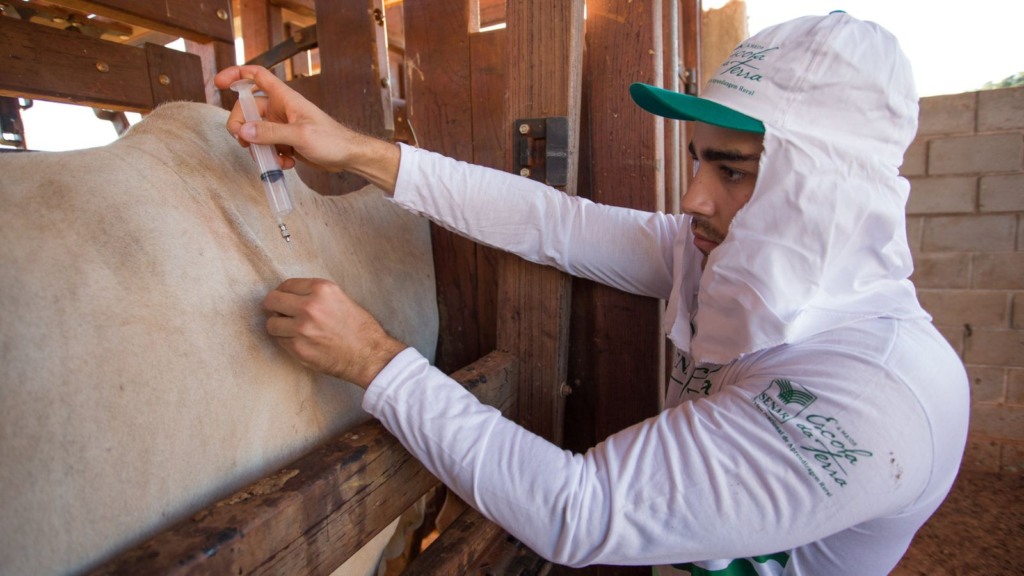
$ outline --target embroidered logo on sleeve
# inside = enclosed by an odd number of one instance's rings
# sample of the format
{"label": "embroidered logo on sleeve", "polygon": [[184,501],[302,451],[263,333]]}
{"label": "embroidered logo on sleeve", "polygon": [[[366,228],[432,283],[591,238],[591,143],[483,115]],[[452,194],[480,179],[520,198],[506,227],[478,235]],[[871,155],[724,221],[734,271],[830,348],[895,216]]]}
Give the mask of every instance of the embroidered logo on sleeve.
{"label": "embroidered logo on sleeve", "polygon": [[798,384],[785,379],[776,379],[771,381],[768,387],[755,398],[755,402],[765,409],[769,415],[781,422],[785,422],[798,415],[811,405],[817,398],[814,394]]}
{"label": "embroidered logo on sleeve", "polygon": [[805,387],[786,379],[774,379],[763,391],[752,398],[753,403],[766,417],[789,451],[800,463],[808,475],[827,496],[831,497],[837,487],[842,488],[848,485],[852,468],[862,459],[872,457],[873,453],[858,447],[858,443],[836,418],[807,410],[818,400],[817,396]]}

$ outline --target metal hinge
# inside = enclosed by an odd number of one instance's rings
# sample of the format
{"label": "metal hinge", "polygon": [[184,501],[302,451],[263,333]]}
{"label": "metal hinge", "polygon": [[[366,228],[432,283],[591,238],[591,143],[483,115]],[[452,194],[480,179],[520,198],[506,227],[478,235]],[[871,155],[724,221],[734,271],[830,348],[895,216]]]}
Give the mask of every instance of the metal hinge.
{"label": "metal hinge", "polygon": [[568,179],[568,117],[548,117],[546,118],[520,119],[515,121],[513,127],[513,172],[528,178],[545,183],[550,186],[566,186]]}

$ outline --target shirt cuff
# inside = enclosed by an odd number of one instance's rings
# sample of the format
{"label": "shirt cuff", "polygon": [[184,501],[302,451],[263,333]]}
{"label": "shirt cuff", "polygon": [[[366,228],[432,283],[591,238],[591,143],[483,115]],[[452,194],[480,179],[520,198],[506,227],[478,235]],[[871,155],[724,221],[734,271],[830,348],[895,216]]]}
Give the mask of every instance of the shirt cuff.
{"label": "shirt cuff", "polygon": [[388,394],[393,388],[401,384],[402,378],[422,371],[416,369],[424,363],[430,364],[414,347],[408,347],[393,358],[377,375],[371,382],[364,395],[362,405],[363,410],[377,417]]}

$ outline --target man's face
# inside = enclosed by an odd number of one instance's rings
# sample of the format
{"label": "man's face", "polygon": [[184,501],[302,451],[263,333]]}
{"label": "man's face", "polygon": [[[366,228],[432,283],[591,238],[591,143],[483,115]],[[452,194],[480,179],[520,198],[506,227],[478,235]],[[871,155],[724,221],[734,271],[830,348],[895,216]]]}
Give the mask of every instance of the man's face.
{"label": "man's face", "polygon": [[681,209],[693,217],[691,226],[695,237],[694,244],[704,256],[701,264],[702,270],[706,264],[709,253],[725,239],[734,216],[751,198],[758,173],[760,156],[763,149],[763,135],[737,131],[701,123],[695,123],[692,140],[689,145],[690,153],[695,162],[695,174],[682,200]]}

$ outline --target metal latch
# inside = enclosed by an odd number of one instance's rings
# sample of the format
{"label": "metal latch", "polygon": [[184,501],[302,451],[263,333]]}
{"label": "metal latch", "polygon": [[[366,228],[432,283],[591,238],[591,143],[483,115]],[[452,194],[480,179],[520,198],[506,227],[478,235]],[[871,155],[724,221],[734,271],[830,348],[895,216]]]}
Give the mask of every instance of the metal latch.
{"label": "metal latch", "polygon": [[550,186],[566,186],[568,181],[568,117],[548,117],[546,118],[520,119],[515,121],[513,127],[513,172],[528,178],[545,183]]}

